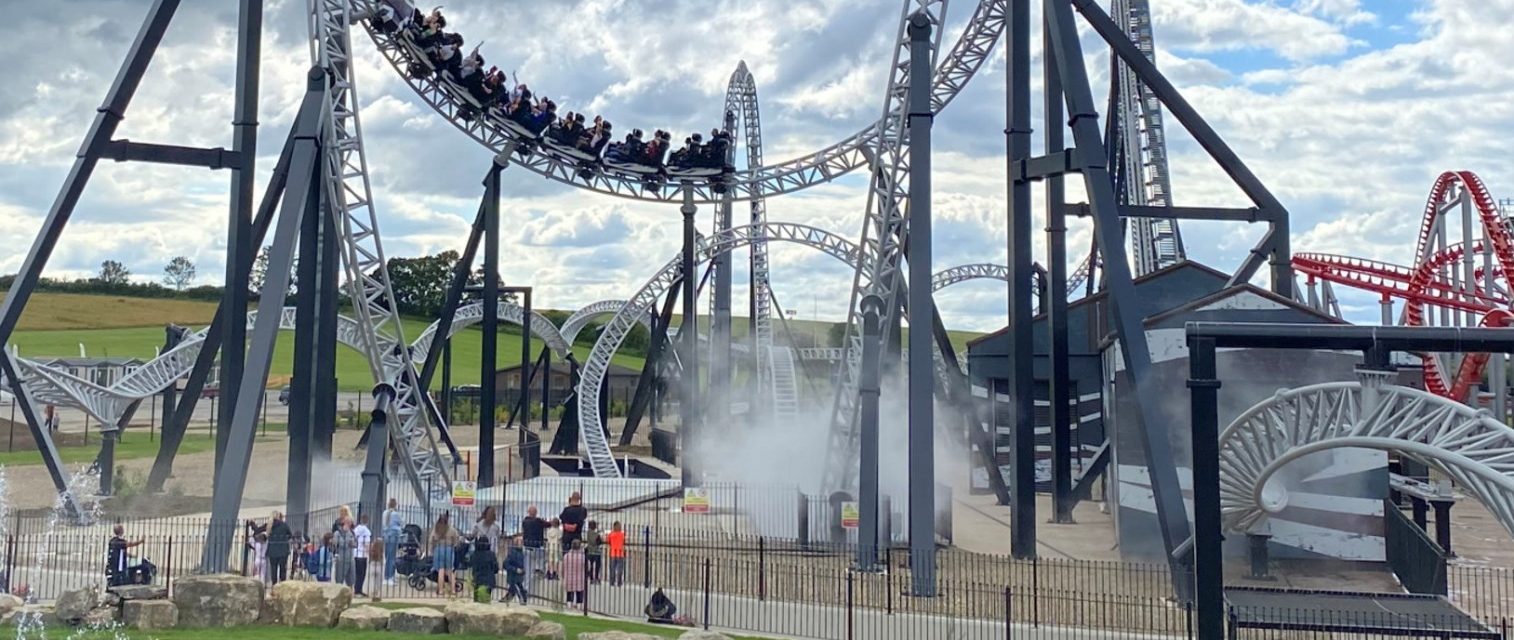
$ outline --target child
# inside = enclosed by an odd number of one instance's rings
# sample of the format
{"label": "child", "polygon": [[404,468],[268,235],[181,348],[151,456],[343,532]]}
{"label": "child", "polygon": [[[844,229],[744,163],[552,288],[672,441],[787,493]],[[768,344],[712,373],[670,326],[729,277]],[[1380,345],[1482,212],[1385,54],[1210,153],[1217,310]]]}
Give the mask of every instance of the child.
{"label": "child", "polygon": [[599,530],[597,522],[590,519],[587,523],[587,530],[583,536],[584,548],[586,559],[586,571],[591,584],[598,584],[600,580],[602,561],[602,550],[604,539],[602,534]]}
{"label": "child", "polygon": [[254,539],[252,547],[253,565],[253,573],[258,579],[266,582],[268,578],[266,571],[266,553],[268,536],[264,533],[260,532],[254,535]]}
{"label": "child", "polygon": [[480,536],[474,543],[474,548],[469,558],[471,565],[475,597],[475,601],[481,603],[489,603],[492,598],[492,593],[496,586],[496,576],[500,568],[496,553],[490,547],[488,537]]}
{"label": "child", "polygon": [[527,566],[522,535],[518,534],[512,538],[512,542],[504,563],[504,569],[506,574],[508,591],[504,599],[508,603],[512,597],[517,597],[522,605],[527,604],[528,596],[525,580]]}
{"label": "child", "polygon": [[626,568],[626,534],[623,530],[621,522],[615,521],[612,525],[612,530],[606,538],[609,548],[609,581],[612,586],[620,586],[624,583]]}
{"label": "child", "polygon": [[329,582],[331,578],[331,556],[330,547],[333,541],[333,536],[330,532],[323,534],[320,544],[311,543],[308,547],[306,559],[306,570],[317,582]]}
{"label": "child", "polygon": [[549,522],[544,534],[547,556],[547,569],[546,576],[548,580],[558,580],[560,565],[563,556],[561,523],[556,517]]}

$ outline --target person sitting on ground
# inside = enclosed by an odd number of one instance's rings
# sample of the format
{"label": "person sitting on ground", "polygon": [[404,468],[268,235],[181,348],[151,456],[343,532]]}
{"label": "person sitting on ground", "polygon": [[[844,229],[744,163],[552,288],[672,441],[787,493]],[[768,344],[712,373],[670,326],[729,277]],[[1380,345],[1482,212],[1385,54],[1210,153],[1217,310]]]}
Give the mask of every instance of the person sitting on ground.
{"label": "person sitting on ground", "polygon": [[480,535],[474,540],[472,552],[469,557],[475,591],[474,597],[476,602],[487,603],[491,601],[493,592],[496,586],[496,577],[500,569],[498,559],[490,544],[490,535]]}
{"label": "person sitting on ground", "polygon": [[131,584],[131,577],[128,565],[129,554],[128,550],[144,544],[144,539],[129,542],[124,538],[124,525],[116,524],[113,528],[113,536],[108,543],[108,559],[107,576],[110,586],[114,586]]}
{"label": "person sitting on ground", "polygon": [[644,609],[648,622],[659,624],[676,624],[677,607],[664,593],[662,589],[658,588],[651,597],[649,602]]}

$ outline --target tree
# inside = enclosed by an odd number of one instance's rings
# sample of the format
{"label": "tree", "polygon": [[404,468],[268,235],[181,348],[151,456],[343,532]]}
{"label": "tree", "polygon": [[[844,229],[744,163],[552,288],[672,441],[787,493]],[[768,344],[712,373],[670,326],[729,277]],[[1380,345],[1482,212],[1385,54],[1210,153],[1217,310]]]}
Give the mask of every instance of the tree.
{"label": "tree", "polygon": [[99,272],[95,280],[100,283],[107,285],[123,285],[129,282],[130,271],[123,266],[120,262],[112,260],[107,260],[101,263]]}
{"label": "tree", "polygon": [[194,279],[196,275],[196,267],[193,261],[186,256],[176,256],[170,260],[164,269],[164,276],[163,280],[165,284],[179,291],[183,291]]}
{"label": "tree", "polygon": [[847,323],[833,323],[828,330],[828,345],[831,347],[842,347],[846,337],[847,327]]}
{"label": "tree", "polygon": [[413,258],[389,258],[388,263],[389,278],[399,309],[402,314],[434,317],[440,313],[452,275],[452,271],[459,258],[457,251],[447,251],[436,255]]}

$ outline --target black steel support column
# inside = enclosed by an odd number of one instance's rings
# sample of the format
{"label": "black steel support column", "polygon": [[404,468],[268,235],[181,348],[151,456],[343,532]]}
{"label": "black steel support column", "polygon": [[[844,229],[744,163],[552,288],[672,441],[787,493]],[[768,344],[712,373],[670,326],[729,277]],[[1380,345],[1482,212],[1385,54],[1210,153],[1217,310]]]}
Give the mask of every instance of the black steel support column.
{"label": "black steel support column", "polygon": [[[452,345],[450,336],[444,335],[432,339],[442,341],[441,370],[441,386],[440,395],[442,407],[442,415],[448,425],[452,425],[452,388],[451,381],[452,359]],[[448,330],[442,333],[450,333]]]}
{"label": "black steel support column", "polygon": [[[1076,503],[1072,490],[1072,461],[1071,410],[1066,279],[1066,214],[1064,177],[1055,174],[1046,180],[1048,268],[1041,292],[1046,305],[1041,311],[1047,314],[1050,335],[1048,392],[1050,429],[1052,434],[1052,522],[1066,524],[1073,523],[1072,510]],[[1065,148],[1061,80],[1055,65],[1055,52],[1043,22],[1043,61],[1045,129],[1045,154],[1050,155],[1062,152]]]}
{"label": "black steel support column", "polygon": [[[0,307],[0,349],[8,344],[25,307],[105,148],[110,142],[179,4],[179,0],[157,0],[149,12],[83,142],[69,174],[64,183]],[[7,377],[15,384],[20,382],[12,369]]]}
{"label": "black steel support column", "polygon": [[880,385],[879,352],[881,348],[881,331],[879,317],[883,309],[883,300],[875,295],[869,295],[859,303],[863,314],[862,376],[859,384],[860,402],[860,447],[859,508],[860,522],[855,562],[858,571],[877,571],[879,532],[879,407]]}
{"label": "black steel support column", "polygon": [[[496,420],[496,376],[498,349],[499,257],[500,227],[499,186],[499,172],[491,171],[486,178],[486,193],[483,204],[485,210],[483,244],[482,338],[480,363],[478,452],[476,478],[480,487],[492,487],[495,465],[494,455]],[[525,375],[524,367],[519,373]]]}
{"label": "black steel support column", "polygon": [[[263,313],[258,315],[252,334],[247,366],[238,376],[239,392],[232,422],[221,426],[229,431],[224,463],[216,474],[212,505],[212,525],[203,550],[201,570],[211,573],[224,572],[227,568],[250,463],[260,401],[256,396],[265,386],[280,323],[279,313]],[[292,179],[285,193],[274,240],[270,249],[269,266],[264,289],[264,296],[281,296],[288,291],[292,273],[292,264],[303,216],[320,215],[319,203],[323,185],[320,147],[321,119],[303,112],[296,121],[301,124],[290,169]],[[307,94],[324,92],[327,75],[317,67],[310,72]],[[315,110],[320,108],[322,101],[306,100],[305,107]]]}
{"label": "black steel support column", "polygon": [[1217,378],[1214,339],[1190,338],[1188,342],[1189,352],[1189,378],[1192,424],[1192,451],[1195,461],[1193,473],[1194,525],[1194,598],[1197,638],[1224,639],[1225,619],[1223,588],[1223,569],[1220,500],[1218,397],[1220,382]]}
{"label": "black steel support column", "polygon": [[[314,285],[320,277],[322,214],[313,206],[300,221],[295,300],[296,317],[293,354],[293,374],[290,385],[288,431],[289,442],[285,513],[291,522],[303,523],[308,517],[312,475],[317,454],[318,412],[316,406],[321,400],[317,381],[319,316],[319,287]],[[283,291],[265,288],[260,300],[260,308],[281,309],[284,302]]]}
{"label": "black steel support column", "polygon": [[389,439],[388,433],[391,408],[396,393],[393,387],[386,383],[379,383],[372,392],[374,400],[368,431],[372,442],[381,443],[376,446],[371,445],[367,448],[359,506],[359,515],[368,514],[370,521],[376,520],[384,502],[384,458],[388,448],[382,443],[387,443]]}
{"label": "black steel support column", "polygon": [[[221,306],[230,318],[244,318],[248,309],[248,288],[250,273],[240,265],[251,263],[257,250],[252,241],[252,217],[256,204],[254,200],[263,9],[263,0],[239,0],[238,43],[233,131],[233,150],[240,162],[231,174],[224,284]],[[221,325],[220,401],[215,447],[215,469],[221,469],[230,431],[224,427],[230,424],[237,401],[237,382],[245,366],[246,322],[226,322]]]}
{"label": "black steel support column", "polygon": [[[523,299],[522,352],[521,350],[519,395],[516,404],[522,411],[521,427],[518,437],[518,449],[517,454],[523,462],[523,469],[529,469],[533,464],[532,460],[540,460],[540,451],[527,451],[531,442],[529,409],[531,404],[529,399],[531,382],[534,375],[531,353],[531,339],[530,324],[532,312],[532,290],[528,287],[515,287],[511,289],[520,293]],[[533,441],[540,442],[539,438]],[[534,477],[529,474],[525,477]]]}
{"label": "black steel support column", "polygon": [[680,458],[681,481],[684,486],[699,486],[700,482],[695,452],[697,448],[700,416],[698,350],[697,282],[693,275],[695,271],[696,231],[695,215],[698,209],[693,202],[692,185],[684,185],[683,190],[683,203],[680,209],[683,219],[682,257],[683,313],[679,333],[682,348],[681,355],[682,372],[681,378],[679,439],[681,443],[682,454]]}
{"label": "black steel support column", "polygon": [[[1047,0],[1045,13],[1055,52],[1055,64],[1060,72],[1074,143],[1095,223],[1095,238],[1101,251],[1104,282],[1112,308],[1112,323],[1131,388],[1126,391],[1140,408],[1132,421],[1141,435],[1156,510],[1178,599],[1188,601],[1188,567],[1178,547],[1189,537],[1189,527],[1167,422],[1156,412],[1158,393],[1152,386],[1150,352],[1127,257],[1116,198],[1106,165],[1105,149],[1072,10],[1064,0]],[[1028,92],[1029,86],[1016,88]]]}
{"label": "black steel support column", "polygon": [[932,274],[932,228],[931,133],[933,114],[930,98],[932,73],[930,52],[932,24],[924,12],[911,16],[907,29],[910,40],[909,107],[908,125],[910,158],[909,179],[908,245],[909,289],[908,307],[917,311],[909,333],[908,384],[908,471],[910,562],[913,596],[936,596],[935,519],[936,505],[934,455],[935,422],[934,407],[935,376],[930,312],[934,307],[930,285]]}
{"label": "black steel support column", "polygon": [[549,429],[550,392],[552,376],[552,351],[550,347],[544,344],[543,348],[544,354],[544,375],[542,379],[540,400],[541,416],[539,432],[544,435]]}
{"label": "black steel support column", "polygon": [[1013,426],[1011,430],[1011,511],[1010,542],[1012,556],[1029,559],[1036,555],[1036,498],[1031,291],[1031,256],[1032,185],[1027,178],[1015,174],[1015,169],[1031,158],[1032,127],[1031,118],[1031,84],[1030,11],[1029,0],[1017,0],[1010,3],[1008,43],[1008,126],[1007,136],[1010,173],[1008,207],[1009,306],[1008,311],[1010,329],[1008,391]]}
{"label": "black steel support column", "polygon": [[337,406],[336,361],[338,345],[337,332],[339,319],[340,277],[340,223],[335,213],[328,210],[322,191],[323,205],[319,215],[317,254],[319,260],[312,285],[316,288],[316,305],[315,364],[313,372],[312,438],[314,462],[325,464],[332,459]]}
{"label": "black steel support column", "polygon": [[[223,334],[221,327],[227,320],[227,311],[218,305],[195,362],[186,380],[182,395],[176,404],[171,421],[166,413],[161,442],[146,486],[150,492],[160,492],[171,472],[173,461],[216,361]],[[292,125],[254,218],[249,243],[254,246],[260,246],[269,228],[289,178],[289,167],[297,134],[302,127],[298,117]],[[299,117],[317,117],[319,112],[308,109],[302,104]],[[240,267],[250,273],[254,256],[245,256],[246,260]],[[306,94],[305,104],[321,101],[321,96]],[[234,320],[246,324],[245,315]]]}

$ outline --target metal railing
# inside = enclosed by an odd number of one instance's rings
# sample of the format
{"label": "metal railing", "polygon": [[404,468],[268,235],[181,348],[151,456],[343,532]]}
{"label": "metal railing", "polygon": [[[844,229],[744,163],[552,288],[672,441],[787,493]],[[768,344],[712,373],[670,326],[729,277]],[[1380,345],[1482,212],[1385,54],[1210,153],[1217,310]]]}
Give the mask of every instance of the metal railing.
{"label": "metal railing", "polygon": [[1385,553],[1389,565],[1405,589],[1412,593],[1447,595],[1448,591],[1446,554],[1435,541],[1409,518],[1404,515],[1391,499],[1384,501]]}

